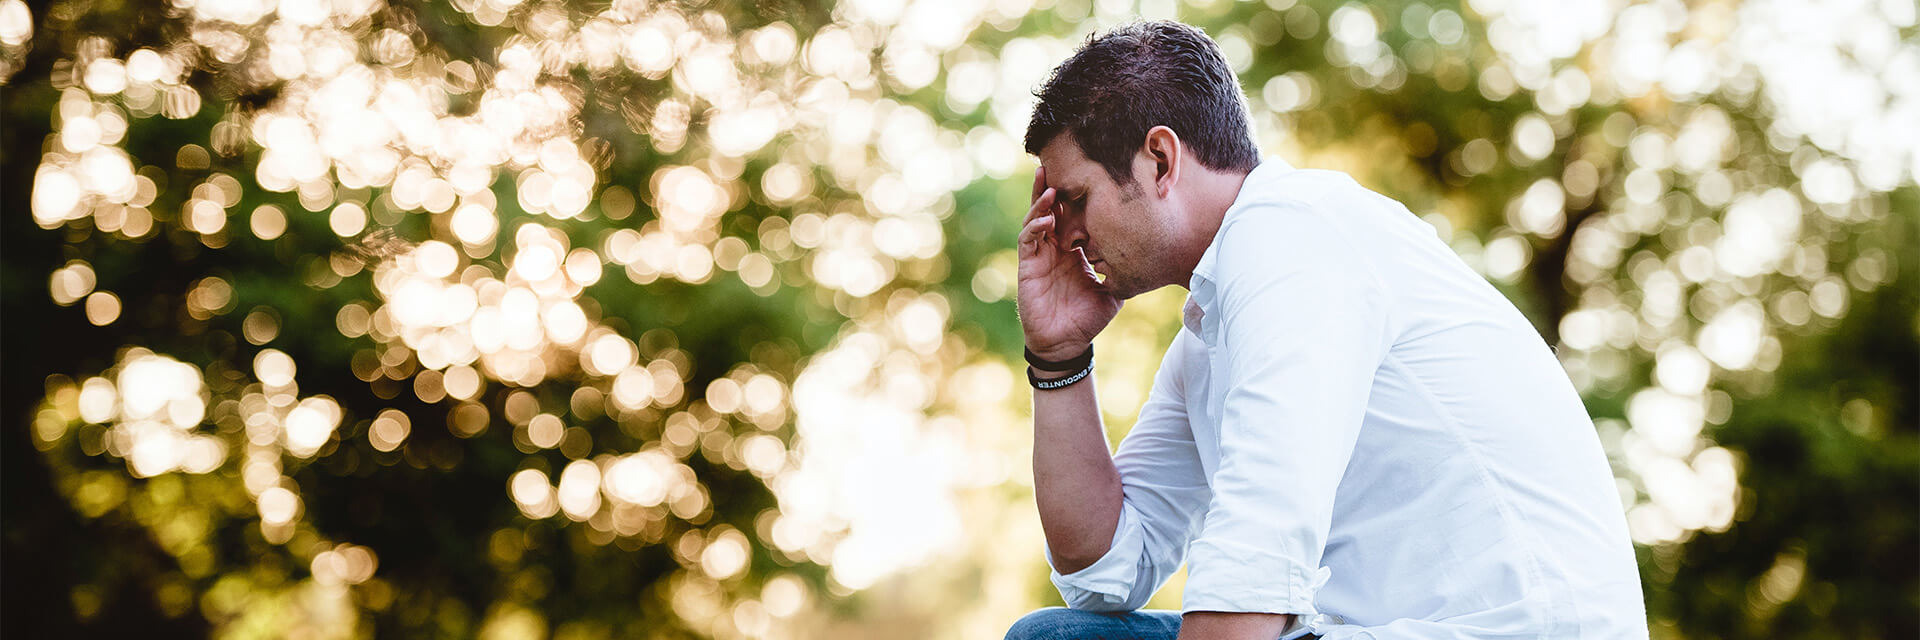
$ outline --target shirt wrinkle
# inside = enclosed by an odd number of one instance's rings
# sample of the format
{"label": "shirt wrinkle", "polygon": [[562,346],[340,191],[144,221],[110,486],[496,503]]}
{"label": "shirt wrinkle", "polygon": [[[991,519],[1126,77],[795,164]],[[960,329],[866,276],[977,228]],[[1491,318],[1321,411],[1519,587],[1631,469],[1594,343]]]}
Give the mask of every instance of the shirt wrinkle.
{"label": "shirt wrinkle", "polygon": [[[1478,446],[1462,433],[1458,419],[1436,398],[1424,382],[1413,376],[1408,375],[1409,387],[1415,389],[1438,418],[1438,422],[1445,428],[1450,436],[1466,454],[1480,482],[1488,488],[1501,515],[1502,521],[1511,521],[1517,525],[1525,525],[1525,519],[1519,517],[1509,503],[1508,497],[1510,490],[1494,478]],[[1531,548],[1533,536],[1529,535],[1529,548],[1525,553],[1530,579],[1539,580],[1534,565],[1538,554]],[[1390,354],[1385,360],[1385,366],[1392,366],[1404,370],[1404,365],[1397,357]],[[1530,526],[1516,526],[1524,532],[1530,530]],[[1483,601],[1485,606],[1492,607],[1493,603]]]}

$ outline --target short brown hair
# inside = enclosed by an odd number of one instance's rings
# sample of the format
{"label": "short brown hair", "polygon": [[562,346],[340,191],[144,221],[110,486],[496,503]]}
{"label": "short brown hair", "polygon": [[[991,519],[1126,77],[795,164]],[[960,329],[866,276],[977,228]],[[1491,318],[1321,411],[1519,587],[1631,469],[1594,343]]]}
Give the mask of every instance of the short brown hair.
{"label": "short brown hair", "polygon": [[1259,163],[1259,153],[1250,133],[1245,99],[1235,76],[1214,41],[1198,29],[1172,20],[1130,23],[1089,38],[1073,55],[1057,67],[1036,94],[1038,98],[1025,138],[1026,151],[1036,155],[1062,133],[1070,134],[1089,159],[1103,166],[1117,184],[1132,184],[1130,161],[1143,143],[1147,130],[1163,125],[1173,129],[1202,165],[1215,170],[1249,171]]}

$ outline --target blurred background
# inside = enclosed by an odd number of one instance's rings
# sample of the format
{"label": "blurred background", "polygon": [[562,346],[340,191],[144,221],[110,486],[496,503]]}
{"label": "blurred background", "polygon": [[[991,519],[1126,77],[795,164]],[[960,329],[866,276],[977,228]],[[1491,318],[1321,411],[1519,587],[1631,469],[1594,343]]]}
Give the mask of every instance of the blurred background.
{"label": "blurred background", "polygon": [[[1135,17],[1182,19],[1208,30],[1242,78],[1263,150],[1299,166],[1341,170],[1407,205],[1531,316],[1584,396],[1618,478],[1657,638],[1913,638],[1920,635],[1920,35],[1912,0],[1623,0],[1420,2],[1157,0],[548,1],[544,0],[0,0],[4,325],[4,634],[8,637],[429,638],[996,638],[1025,610],[1054,603],[1031,499],[1029,392],[1020,376],[1012,249],[1034,165],[1019,144],[1035,87],[1091,31]],[[1179,318],[1180,289],[1134,299],[1099,341],[1104,419],[1115,442],[1126,433]],[[1178,608],[1179,577],[1153,603]]]}

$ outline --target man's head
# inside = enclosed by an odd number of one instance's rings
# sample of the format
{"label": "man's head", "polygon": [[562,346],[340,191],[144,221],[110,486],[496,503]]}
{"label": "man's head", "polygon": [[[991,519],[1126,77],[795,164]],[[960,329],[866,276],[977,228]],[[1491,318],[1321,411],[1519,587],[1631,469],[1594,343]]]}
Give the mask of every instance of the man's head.
{"label": "man's head", "polygon": [[1184,284],[1237,192],[1240,180],[1260,162],[1250,134],[1245,102],[1236,79],[1215,44],[1204,33],[1183,24],[1162,21],[1129,24],[1090,39],[1042,85],[1026,137],[1026,149],[1040,158],[1047,184],[1058,192],[1056,234],[1062,244],[1079,248],[1115,295],[1124,299],[1168,284]]}
{"label": "man's head", "polygon": [[1132,181],[1131,164],[1149,130],[1156,126],[1169,126],[1198,161],[1208,169],[1246,173],[1259,163],[1259,153],[1250,133],[1246,105],[1239,83],[1214,42],[1200,30],[1175,21],[1130,23],[1090,38],[1076,53],[1056,68],[1041,89],[1025,137],[1026,152],[1037,155],[1061,134],[1069,135],[1089,158],[1103,167],[1115,182],[1125,185]]}

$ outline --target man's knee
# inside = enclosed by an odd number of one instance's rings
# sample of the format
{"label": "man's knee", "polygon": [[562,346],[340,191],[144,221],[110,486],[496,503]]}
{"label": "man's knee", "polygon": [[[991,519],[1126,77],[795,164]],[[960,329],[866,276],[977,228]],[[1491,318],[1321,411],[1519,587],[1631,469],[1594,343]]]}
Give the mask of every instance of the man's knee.
{"label": "man's knee", "polygon": [[1014,623],[1005,636],[1006,640],[1076,640],[1081,637],[1088,617],[1096,614],[1059,607],[1049,607],[1030,612]]}

